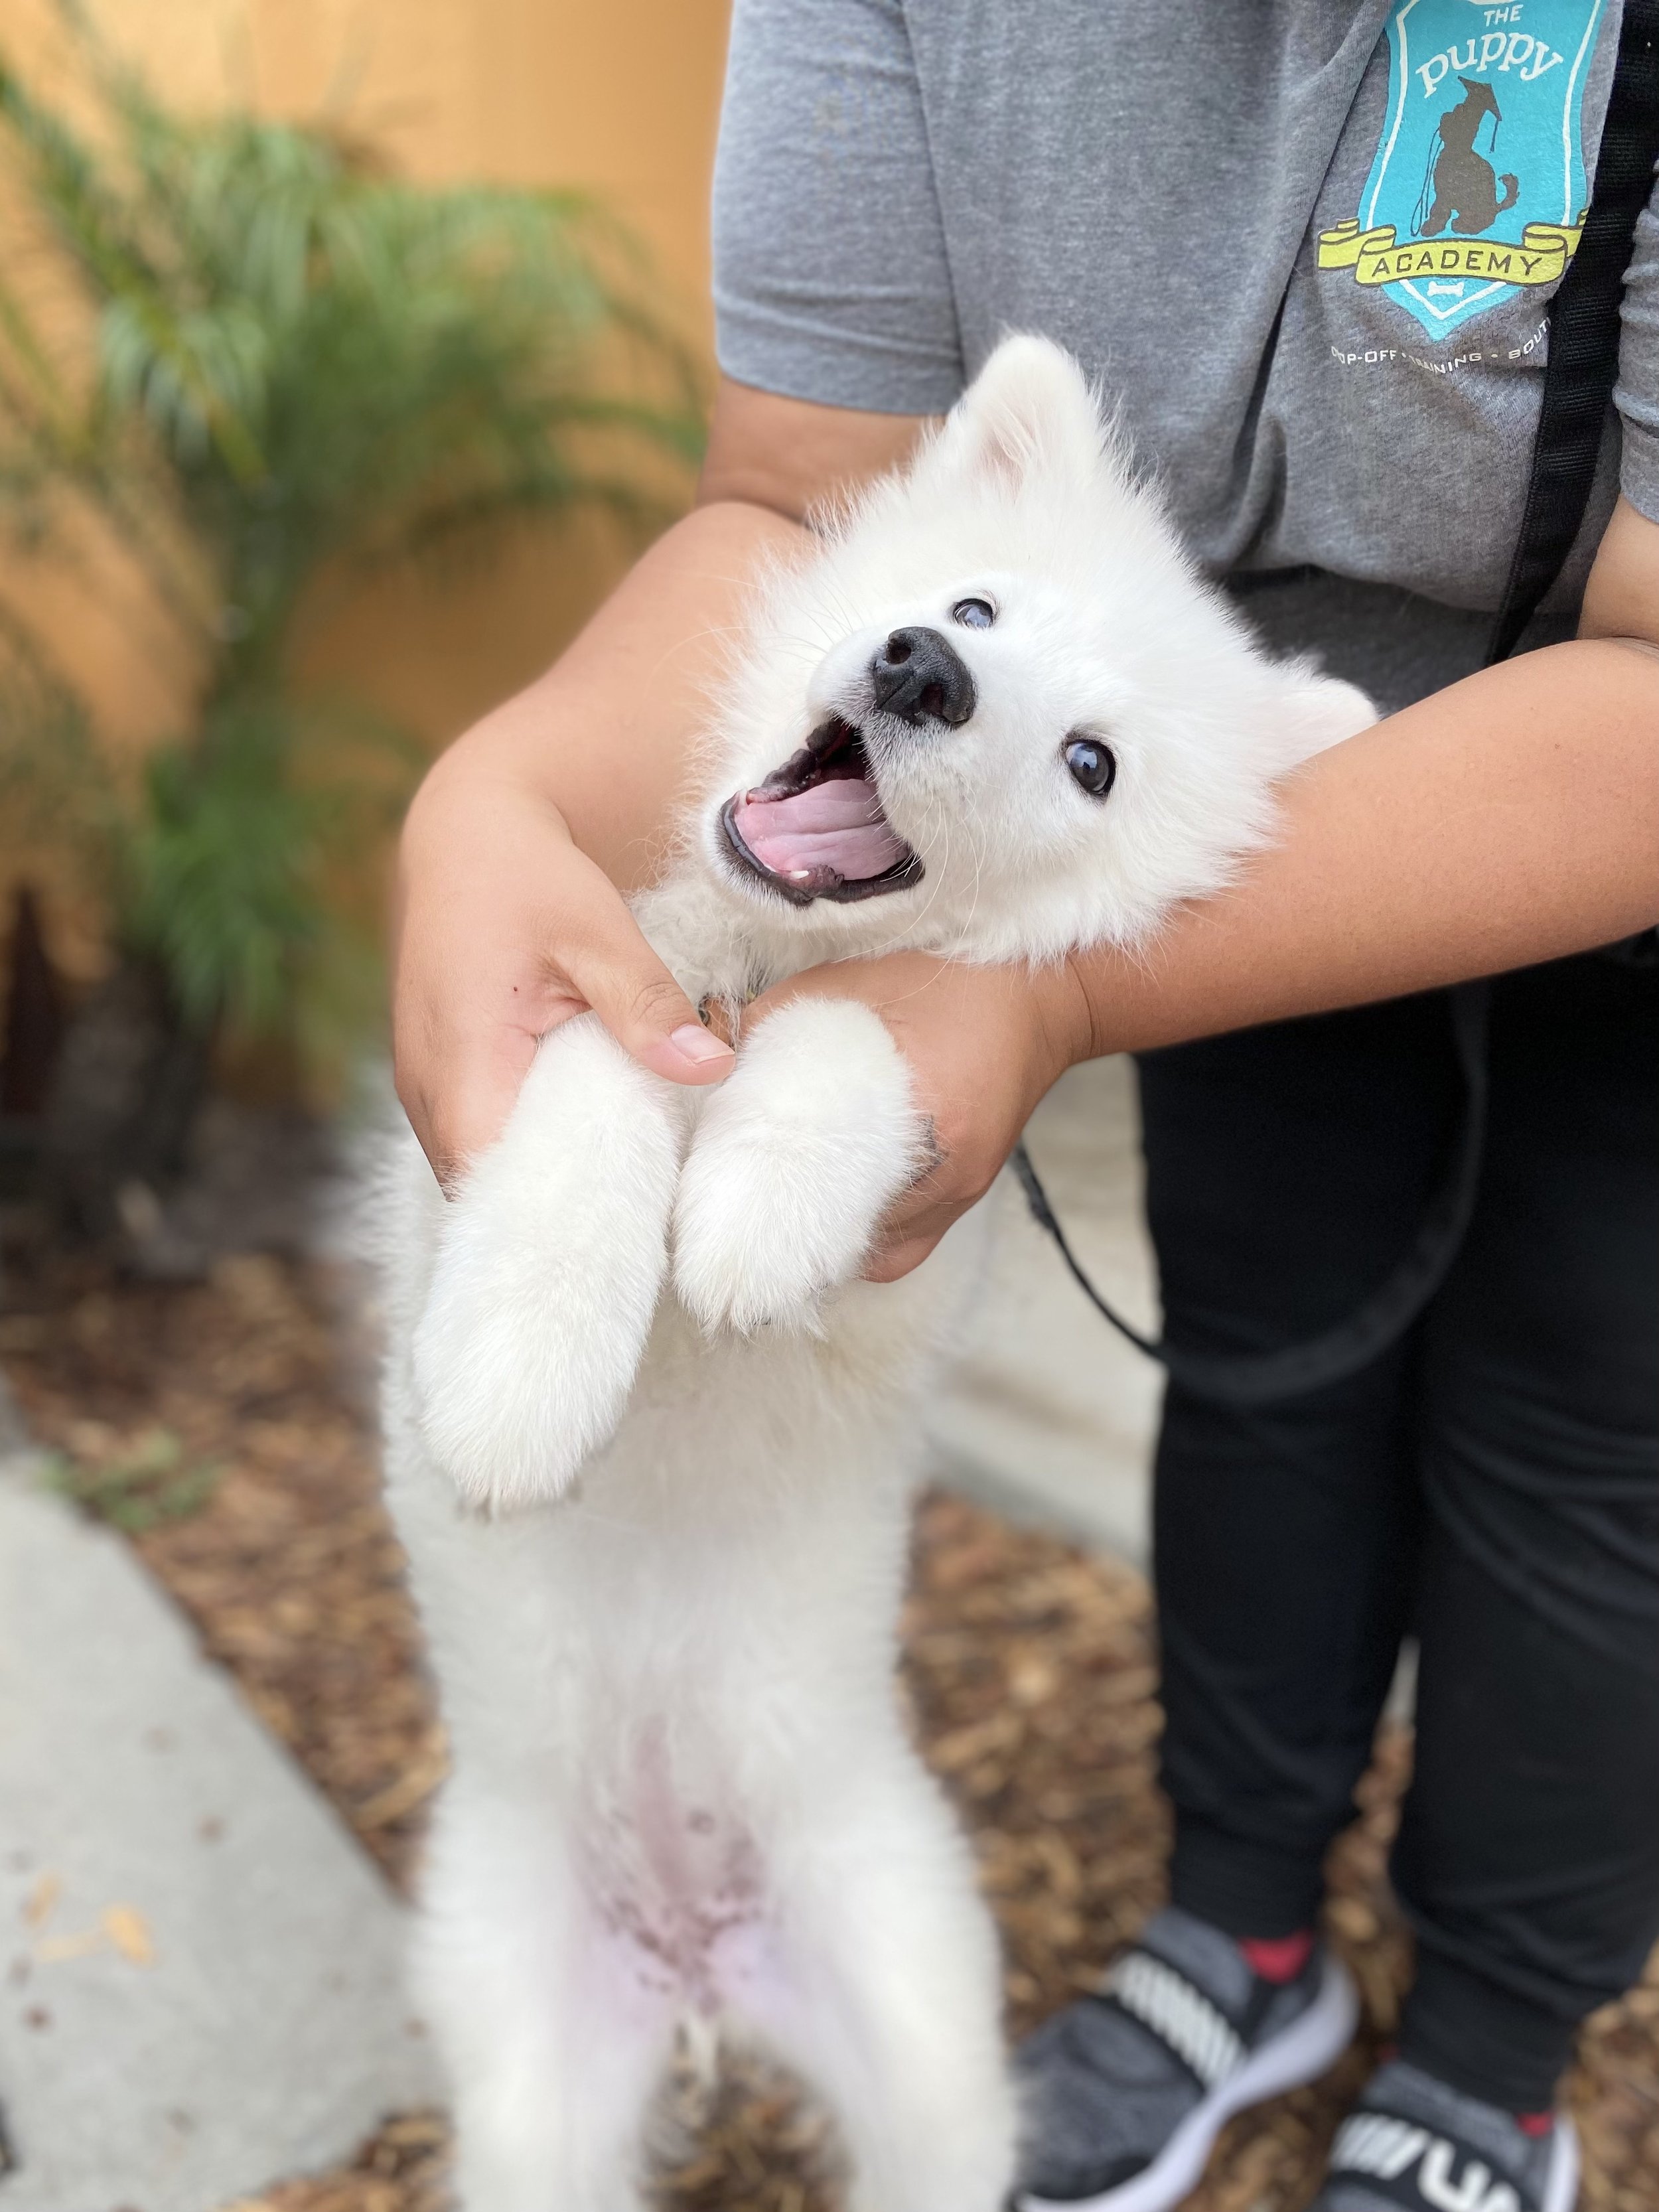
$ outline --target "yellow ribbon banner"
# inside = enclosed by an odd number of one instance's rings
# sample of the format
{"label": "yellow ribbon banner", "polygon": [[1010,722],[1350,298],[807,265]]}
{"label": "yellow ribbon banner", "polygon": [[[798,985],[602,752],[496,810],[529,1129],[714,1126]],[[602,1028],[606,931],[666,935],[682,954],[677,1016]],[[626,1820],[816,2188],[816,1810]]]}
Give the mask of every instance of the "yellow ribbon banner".
{"label": "yellow ribbon banner", "polygon": [[1475,279],[1523,286],[1540,286],[1557,283],[1576,250],[1581,229],[1543,222],[1527,222],[1518,244],[1486,239],[1409,240],[1397,244],[1395,225],[1385,225],[1365,230],[1352,218],[1319,235],[1318,265],[1321,269],[1353,269],[1357,283],[1365,285],[1382,285],[1414,278]]}

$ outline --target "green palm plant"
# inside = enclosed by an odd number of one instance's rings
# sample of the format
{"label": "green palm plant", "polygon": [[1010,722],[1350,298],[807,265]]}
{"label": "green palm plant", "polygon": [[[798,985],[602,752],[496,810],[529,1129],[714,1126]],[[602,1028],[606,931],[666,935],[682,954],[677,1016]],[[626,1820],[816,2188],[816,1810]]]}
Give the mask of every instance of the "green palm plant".
{"label": "green palm plant", "polygon": [[156,1042],[147,1085],[180,1101],[158,1115],[153,1096],[105,1103],[90,1118],[105,1165],[83,1215],[104,1213],[117,1177],[161,1172],[179,1147],[211,1039],[222,1027],[279,1024],[340,936],[325,895],[331,853],[349,852],[401,799],[410,755],[367,714],[298,696],[289,672],[301,612],[367,568],[487,539],[511,518],[599,505],[641,522],[653,511],[640,484],[696,458],[700,394],[687,356],[651,310],[647,275],[617,229],[574,194],[477,186],[425,190],[402,180],[340,131],[228,115],[203,121],[175,114],[83,35],[81,48],[99,114],[86,130],[41,100],[0,56],[0,145],[15,208],[71,279],[92,332],[62,336],[0,257],[0,513],[37,553],[64,543],[60,518],[91,508],[138,565],[194,670],[194,711],[130,785],[87,775],[74,696],[0,606],[0,788],[31,781],[60,808],[71,754],[81,824],[121,958],[116,992],[144,996]]}

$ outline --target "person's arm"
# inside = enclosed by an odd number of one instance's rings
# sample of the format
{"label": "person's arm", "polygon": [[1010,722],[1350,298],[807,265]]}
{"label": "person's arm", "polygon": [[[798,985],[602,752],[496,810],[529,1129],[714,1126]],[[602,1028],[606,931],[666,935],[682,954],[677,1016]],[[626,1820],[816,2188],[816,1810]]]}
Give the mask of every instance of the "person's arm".
{"label": "person's arm", "polygon": [[692,738],[705,716],[727,636],[757,561],[806,544],[799,519],[811,501],[891,466],[915,441],[915,419],[808,405],[727,384],[718,404],[697,507],[647,553],[557,663],[526,690],[491,714],[442,754],[416,794],[400,843],[393,998],[395,1074],[398,1095],[439,1176],[448,1185],[468,1158],[499,1133],[542,1034],[590,1006],[631,1053],[662,1074],[689,1084],[719,1079],[732,1065],[636,927],[622,894],[650,879],[684,789]]}
{"label": "person's arm", "polygon": [[1389,997],[1589,949],[1659,922],[1659,526],[1621,501],[1593,568],[1578,640],[1478,673],[1317,757],[1285,784],[1279,840],[1227,891],[1180,910],[1143,957],[1096,950],[1031,979],[907,955],[821,969],[781,989],[822,988],[864,999],[881,1010],[911,1063],[943,1159],[894,1214],[872,1276],[887,1280],[917,1263],[959,1213],[985,1192],[1048,1085],[1076,1060],[1176,1042],[1261,1023]]}

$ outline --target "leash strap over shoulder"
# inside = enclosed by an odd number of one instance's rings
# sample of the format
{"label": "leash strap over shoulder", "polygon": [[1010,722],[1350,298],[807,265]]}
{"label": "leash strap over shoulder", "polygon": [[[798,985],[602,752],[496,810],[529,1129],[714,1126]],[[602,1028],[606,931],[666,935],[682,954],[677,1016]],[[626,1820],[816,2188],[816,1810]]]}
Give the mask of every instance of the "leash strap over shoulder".
{"label": "leash strap over shoulder", "polygon": [[[1587,511],[1618,367],[1621,303],[1637,222],[1650,197],[1659,151],[1659,0],[1626,0],[1616,64],[1591,198],[1576,255],[1552,302],[1548,358],[1520,536],[1486,659],[1488,666],[1509,656],[1571,552]],[[1449,1162],[1395,1269],[1358,1308],[1323,1334],[1270,1354],[1205,1355],[1150,1339],[1111,1308],[1075,1257],[1023,1142],[1012,1159],[1034,1218],[1053,1239],[1071,1274],[1109,1324],[1195,1396],[1239,1407],[1262,1406],[1303,1395],[1358,1373],[1400,1338],[1442,1285],[1462,1243],[1478,1191],[1486,1127],[1489,987],[1476,981],[1447,994],[1465,1093],[1462,1125]]]}
{"label": "leash strap over shoulder", "polygon": [[1615,71],[1598,157],[1594,189],[1575,255],[1552,301],[1543,393],[1522,528],[1487,656],[1488,665],[1508,657],[1571,554],[1587,511],[1618,368],[1622,299],[1637,222],[1650,195],[1659,150],[1659,0],[1626,0]]}

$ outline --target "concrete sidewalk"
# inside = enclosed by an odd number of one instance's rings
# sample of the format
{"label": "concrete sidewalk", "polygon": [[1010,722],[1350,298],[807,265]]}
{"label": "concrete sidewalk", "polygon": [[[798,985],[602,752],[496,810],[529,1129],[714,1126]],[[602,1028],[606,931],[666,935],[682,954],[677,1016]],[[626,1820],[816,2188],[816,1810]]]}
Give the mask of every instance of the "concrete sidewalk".
{"label": "concrete sidewalk", "polygon": [[188,1626],[122,1541],[39,1488],[37,1461],[17,1454],[0,1463],[0,2100],[14,2167],[0,2178],[0,2212],[210,2212],[272,2181],[343,2158],[385,2114],[432,2100],[432,2061],[401,1990],[403,1911],[329,1806],[240,1702],[228,1677],[199,1656]]}

